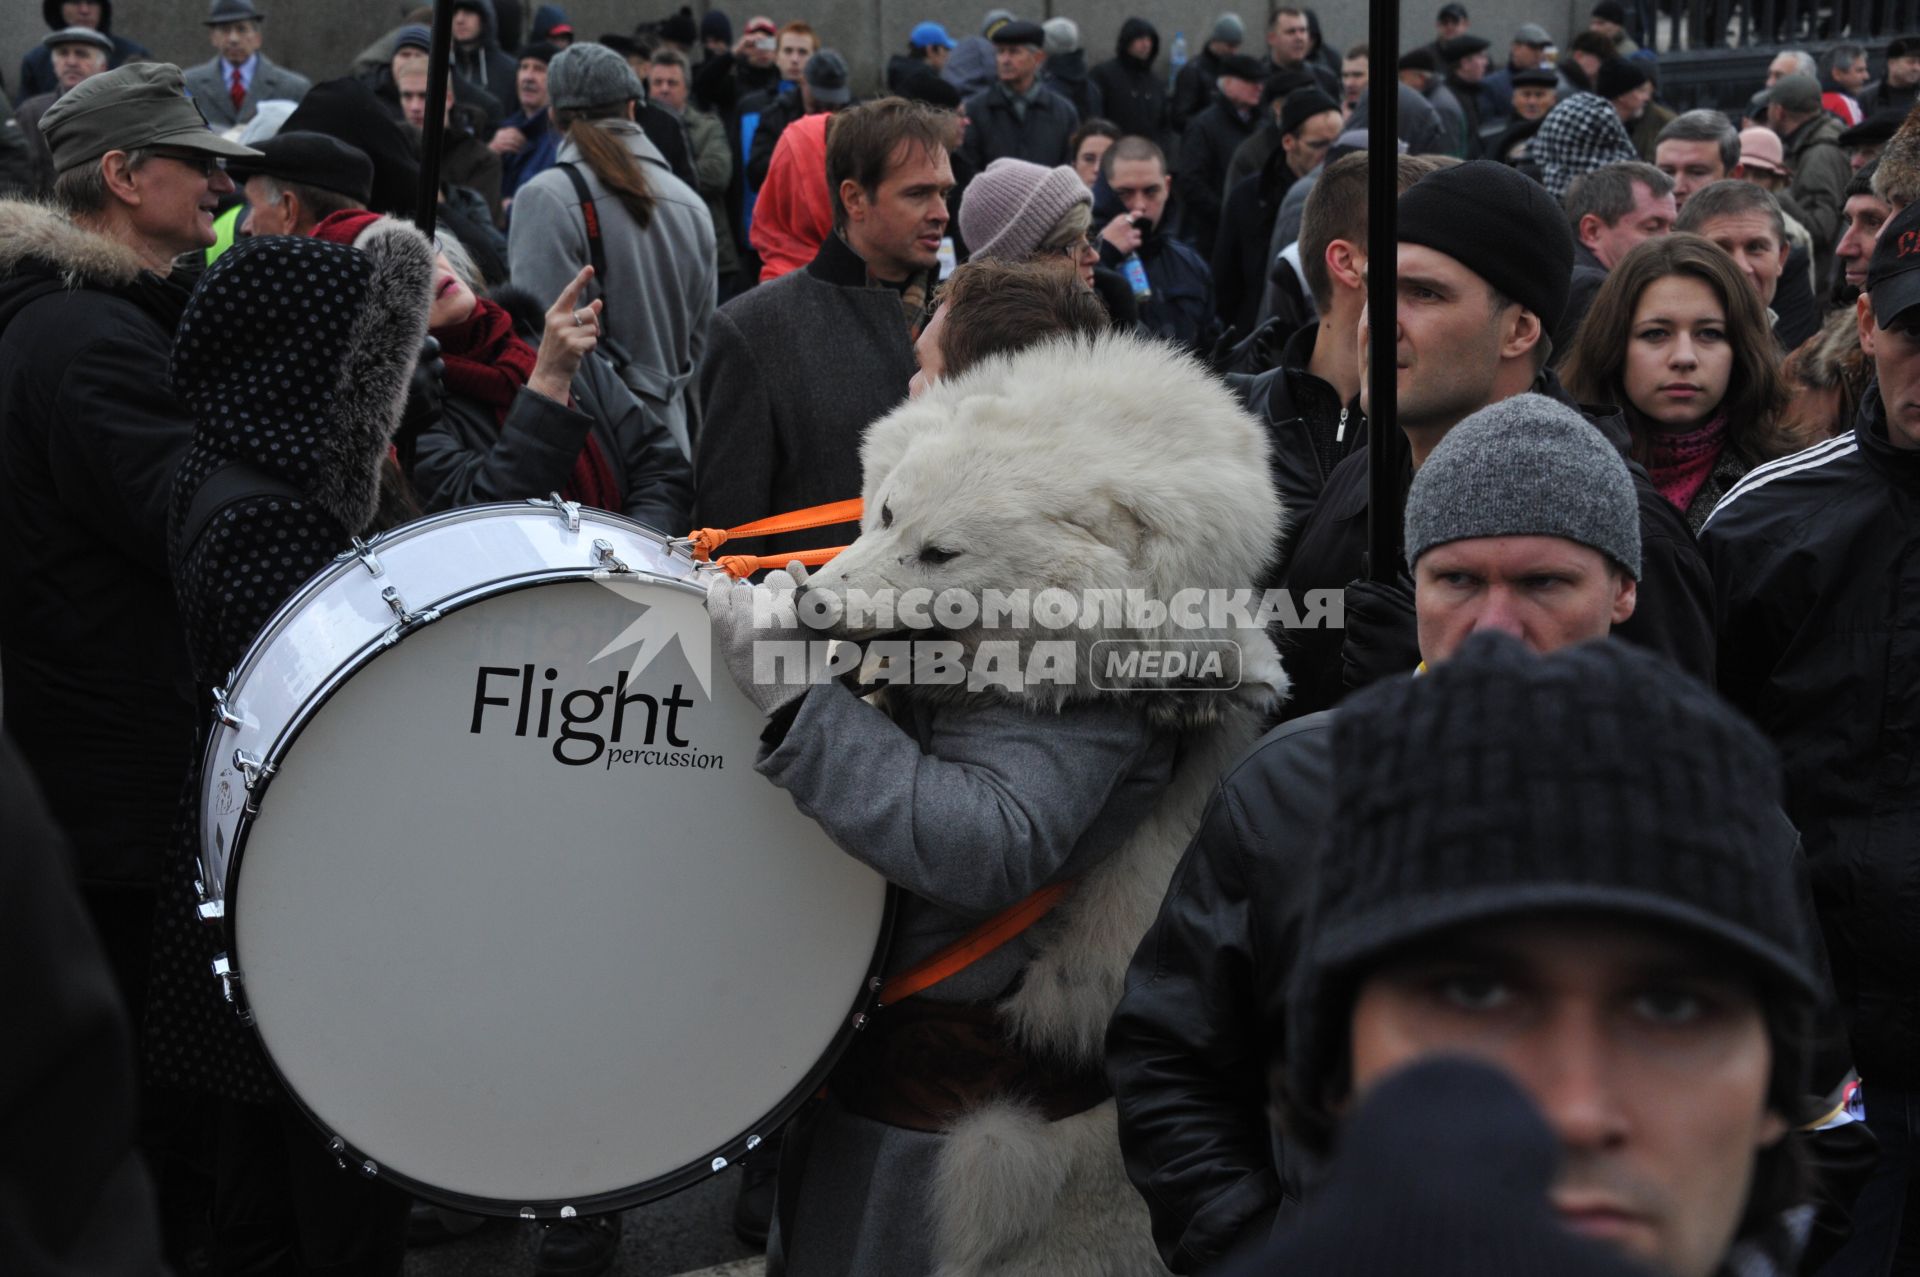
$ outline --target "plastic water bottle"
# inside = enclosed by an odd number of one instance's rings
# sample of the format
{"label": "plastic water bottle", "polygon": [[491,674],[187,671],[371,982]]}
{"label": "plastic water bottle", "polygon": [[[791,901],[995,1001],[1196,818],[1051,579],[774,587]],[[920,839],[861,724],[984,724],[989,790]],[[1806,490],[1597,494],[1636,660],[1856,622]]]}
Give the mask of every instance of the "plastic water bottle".
{"label": "plastic water bottle", "polygon": [[1169,86],[1170,92],[1174,81],[1188,60],[1187,45],[1183,32],[1177,31],[1169,53],[1170,72],[1169,77]]}
{"label": "plastic water bottle", "polygon": [[1137,253],[1130,253],[1122,261],[1122,270],[1134,296],[1137,301],[1145,301],[1151,298],[1152,292],[1144,265]]}

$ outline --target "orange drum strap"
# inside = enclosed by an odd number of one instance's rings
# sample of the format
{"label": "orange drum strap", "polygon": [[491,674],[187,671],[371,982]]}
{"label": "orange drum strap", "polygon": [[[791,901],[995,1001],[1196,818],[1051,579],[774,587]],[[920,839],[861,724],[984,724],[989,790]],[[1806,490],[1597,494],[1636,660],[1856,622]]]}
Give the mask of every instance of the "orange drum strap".
{"label": "orange drum strap", "polygon": [[[863,502],[859,497],[759,519],[730,529],[696,529],[686,537],[693,547],[695,560],[703,562],[731,538],[757,536],[804,530],[841,523],[859,521],[862,516]],[[765,556],[771,562],[776,556]]]}
{"label": "orange drum strap", "polygon": [[879,991],[878,1004],[884,1006],[904,1000],[953,976],[1005,945],[1046,916],[1074,885],[1068,880],[1044,887],[983,923],[972,931],[913,967],[887,980]]}

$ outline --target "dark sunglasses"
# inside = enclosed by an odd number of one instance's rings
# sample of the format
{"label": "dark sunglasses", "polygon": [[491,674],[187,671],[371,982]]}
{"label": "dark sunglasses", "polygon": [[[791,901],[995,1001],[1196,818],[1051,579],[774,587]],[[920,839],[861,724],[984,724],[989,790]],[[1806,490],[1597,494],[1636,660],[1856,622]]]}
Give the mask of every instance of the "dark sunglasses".
{"label": "dark sunglasses", "polygon": [[171,160],[196,170],[205,178],[210,180],[216,172],[224,172],[228,166],[225,158],[198,151],[155,150],[153,154],[158,157]]}

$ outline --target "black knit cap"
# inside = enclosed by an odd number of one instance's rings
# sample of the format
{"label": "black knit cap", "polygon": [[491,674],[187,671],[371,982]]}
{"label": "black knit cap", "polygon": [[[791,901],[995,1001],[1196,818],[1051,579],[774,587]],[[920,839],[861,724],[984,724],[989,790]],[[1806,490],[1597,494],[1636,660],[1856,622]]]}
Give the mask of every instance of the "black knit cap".
{"label": "black knit cap", "polygon": [[1439,61],[1433,49],[1429,46],[1420,46],[1401,55],[1396,64],[1396,70],[1417,70],[1436,73],[1439,69]]}
{"label": "black knit cap", "polygon": [[1481,160],[1453,166],[1428,175],[1400,195],[1398,202],[1398,242],[1421,245],[1454,258],[1506,297],[1534,313],[1549,332],[1557,327],[1566,305],[1575,249],[1565,213],[1543,187],[1503,163]]}
{"label": "black knit cap", "polygon": [[1636,59],[1614,58],[1601,63],[1595,78],[1596,90],[1599,96],[1611,100],[1650,82],[1650,76]]}
{"label": "black knit cap", "polygon": [[1284,100],[1280,120],[1280,130],[1283,135],[1294,135],[1310,119],[1328,112],[1339,112],[1338,102],[1318,88],[1305,88],[1293,92]]}
{"label": "black knit cap", "polygon": [[1554,1215],[1548,1196],[1560,1160],[1558,1143],[1538,1111],[1508,1075],[1481,1062],[1437,1056],[1393,1072],[1370,1090],[1344,1130],[1327,1181],[1263,1253],[1222,1277],[1275,1273],[1312,1274],[1316,1277],[1370,1277],[1417,1273],[1429,1277],[1644,1277],[1647,1272],[1614,1248],[1572,1233]]}
{"label": "black knit cap", "polygon": [[[1608,639],[1537,657],[1509,636],[1478,635],[1422,678],[1383,681],[1344,703],[1333,732],[1333,817],[1315,854],[1302,948],[1289,998],[1288,1092],[1308,1134],[1344,1059],[1353,997],[1369,965],[1400,946],[1475,922],[1572,911],[1638,918],[1703,937],[1744,958],[1781,1011],[1800,1009],[1818,995],[1817,965],[1794,856],[1796,836],[1780,813],[1780,763],[1770,743],[1710,691],[1655,654]],[[1803,1092],[1804,1059],[1774,1060],[1792,1095]]]}

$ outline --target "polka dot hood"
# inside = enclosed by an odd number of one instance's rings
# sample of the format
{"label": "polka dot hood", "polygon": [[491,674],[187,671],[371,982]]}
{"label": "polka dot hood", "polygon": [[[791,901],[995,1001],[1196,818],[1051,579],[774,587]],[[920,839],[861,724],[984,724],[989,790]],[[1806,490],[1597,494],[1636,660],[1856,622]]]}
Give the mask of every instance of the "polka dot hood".
{"label": "polka dot hood", "polygon": [[380,465],[404,409],[409,382],[426,329],[433,270],[432,248],[410,224],[388,219],[352,248],[303,237],[261,237],[242,241],[205,272],[184,313],[172,356],[172,383],[197,420],[195,440],[176,482],[176,494],[192,494],[212,472],[233,461],[244,462],[301,490],[351,531],[364,529],[376,511]]}

